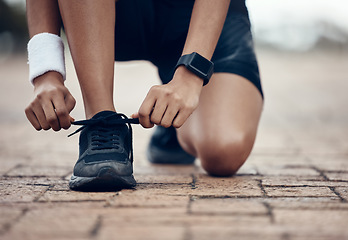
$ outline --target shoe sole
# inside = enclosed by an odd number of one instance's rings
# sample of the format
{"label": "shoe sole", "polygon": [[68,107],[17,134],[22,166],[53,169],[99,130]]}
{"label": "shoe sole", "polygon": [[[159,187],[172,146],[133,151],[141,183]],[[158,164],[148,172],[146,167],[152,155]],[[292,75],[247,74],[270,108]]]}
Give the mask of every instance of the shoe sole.
{"label": "shoe sole", "polygon": [[127,176],[121,176],[116,174],[115,170],[109,167],[106,167],[99,170],[98,176],[94,177],[83,177],[72,175],[69,184],[70,189],[74,190],[83,191],[113,191],[117,190],[133,188],[137,185],[133,175]]}

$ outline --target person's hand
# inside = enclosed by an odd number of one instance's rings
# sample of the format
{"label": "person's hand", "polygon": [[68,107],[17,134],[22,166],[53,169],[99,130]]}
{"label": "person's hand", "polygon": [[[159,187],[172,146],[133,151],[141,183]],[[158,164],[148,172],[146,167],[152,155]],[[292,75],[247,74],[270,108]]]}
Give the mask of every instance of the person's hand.
{"label": "person's hand", "polygon": [[141,125],[146,128],[150,128],[154,126],[154,124],[162,126],[166,128],[172,126],[178,128],[182,126],[186,120],[197,107],[199,102],[199,98],[204,81],[192,73],[183,66],[180,66],[176,71],[172,80],[167,84],[152,87],[149,91],[138,112],[132,115],[133,118],[138,118]]}
{"label": "person's hand", "polygon": [[62,128],[67,129],[71,126],[71,122],[75,120],[69,114],[75,106],[76,101],[65,86],[61,74],[53,71],[50,71],[34,79],[34,98],[25,111],[27,117],[30,122],[36,130],[42,130],[40,129],[48,130],[51,128],[56,131],[58,131]]}

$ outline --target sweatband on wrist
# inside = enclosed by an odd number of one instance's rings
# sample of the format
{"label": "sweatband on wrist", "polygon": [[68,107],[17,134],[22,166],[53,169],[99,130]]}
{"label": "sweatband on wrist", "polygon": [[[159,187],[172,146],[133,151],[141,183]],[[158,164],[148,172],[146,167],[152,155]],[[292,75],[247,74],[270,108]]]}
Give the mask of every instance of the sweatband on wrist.
{"label": "sweatband on wrist", "polygon": [[47,33],[39,33],[32,37],[28,43],[27,47],[28,51],[29,77],[30,82],[33,84],[33,80],[37,77],[42,75],[49,71],[55,71],[61,74],[64,80],[66,79],[66,75],[64,53],[64,44],[61,38],[55,34]]}

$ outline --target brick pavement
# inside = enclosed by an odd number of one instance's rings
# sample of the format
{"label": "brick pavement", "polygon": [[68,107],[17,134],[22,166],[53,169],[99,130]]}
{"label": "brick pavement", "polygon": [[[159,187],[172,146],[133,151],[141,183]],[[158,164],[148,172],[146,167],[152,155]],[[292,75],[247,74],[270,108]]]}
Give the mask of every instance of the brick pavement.
{"label": "brick pavement", "polygon": [[[151,131],[135,126],[135,175],[139,184],[135,190],[101,193],[72,192],[68,189],[67,182],[77,155],[77,137],[67,138],[68,131],[58,132],[35,132],[25,120],[23,110],[31,95],[31,86],[26,82],[27,70],[24,57],[14,57],[0,63],[0,131],[0,239],[173,239],[177,240],[232,239],[348,239],[348,113],[347,109],[348,95],[348,52],[339,50],[304,53],[288,53],[260,50],[259,55],[264,83],[266,102],[258,137],[252,155],[236,176],[232,178],[211,178],[204,173],[198,162],[193,166],[153,166],[146,162],[145,149]],[[116,94],[117,108],[129,115],[135,111],[151,85],[157,83],[156,70],[148,64],[134,63],[117,65]],[[77,119],[83,118],[82,103],[70,61],[67,67],[70,79],[67,83],[79,102],[73,116]],[[134,89],[134,84],[141,86]]]}

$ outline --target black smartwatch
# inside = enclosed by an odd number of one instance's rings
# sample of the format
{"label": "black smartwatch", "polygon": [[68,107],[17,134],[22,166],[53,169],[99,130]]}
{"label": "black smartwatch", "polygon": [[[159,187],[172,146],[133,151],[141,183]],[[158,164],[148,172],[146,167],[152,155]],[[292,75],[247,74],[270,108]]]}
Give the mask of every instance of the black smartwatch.
{"label": "black smartwatch", "polygon": [[203,86],[207,84],[208,84],[209,81],[213,73],[214,67],[214,66],[213,62],[205,58],[196,52],[193,52],[193,53],[181,56],[178,61],[175,67],[175,71],[179,66],[183,65],[190,71],[199,77],[203,80]]}

